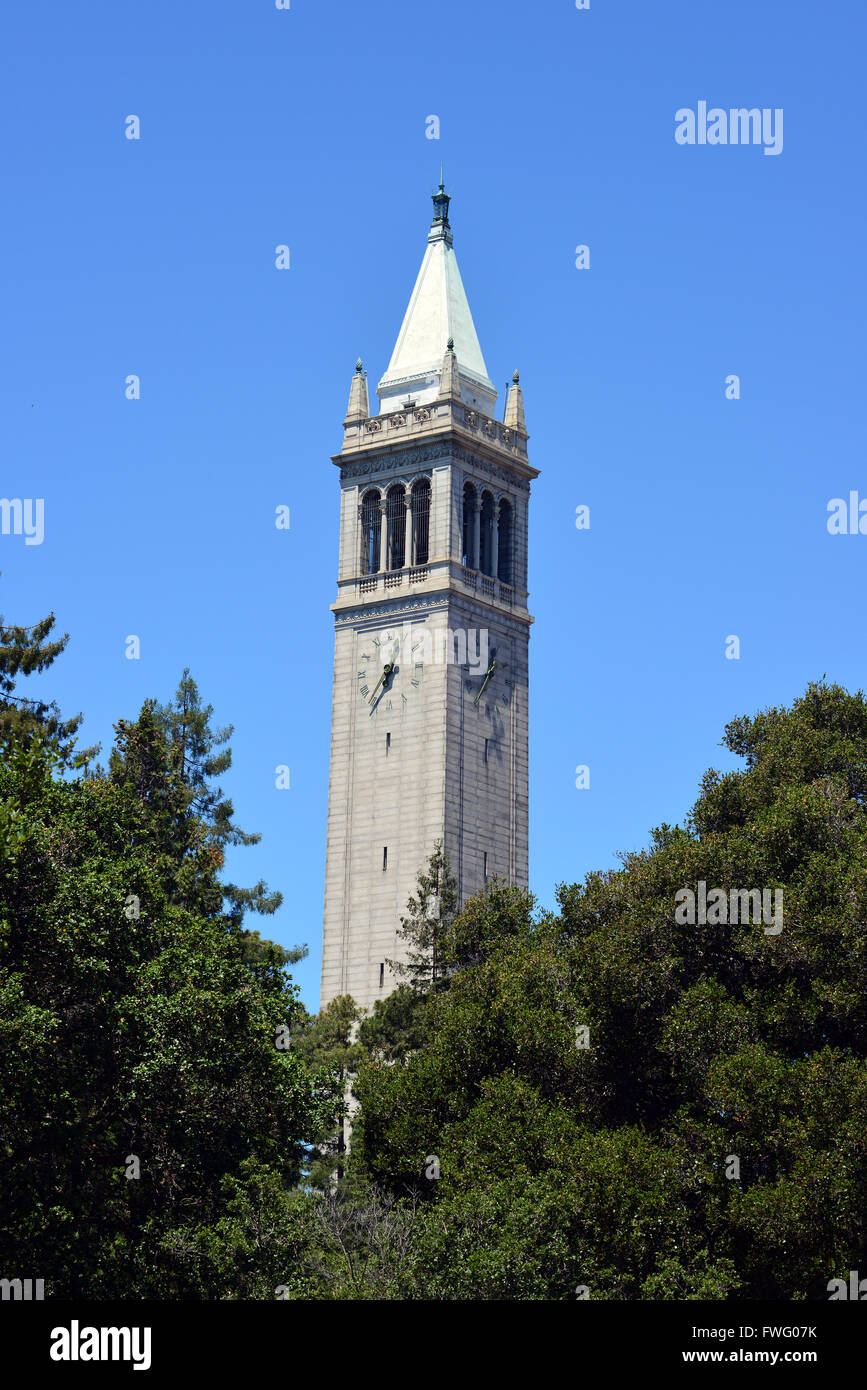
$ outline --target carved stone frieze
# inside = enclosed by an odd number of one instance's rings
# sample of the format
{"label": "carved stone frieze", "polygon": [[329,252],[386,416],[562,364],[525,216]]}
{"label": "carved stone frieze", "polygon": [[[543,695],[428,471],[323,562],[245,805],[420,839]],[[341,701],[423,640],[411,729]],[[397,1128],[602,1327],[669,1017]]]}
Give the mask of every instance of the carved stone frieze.
{"label": "carved stone frieze", "polygon": [[529,482],[507,468],[492,463],[478,455],[456,444],[445,444],[435,445],[421,445],[415,448],[347,463],[341,466],[341,479],[345,481],[377,474],[385,474],[417,469],[425,464],[456,465],[487,477],[501,481],[522,492],[529,494]]}
{"label": "carved stone frieze", "polygon": [[395,600],[356,606],[350,609],[342,610],[334,616],[336,625],[354,623],[364,618],[369,618],[374,615],[378,619],[383,616],[431,608],[446,607],[450,601],[448,595],[436,593],[427,597],[421,596],[411,599]]}

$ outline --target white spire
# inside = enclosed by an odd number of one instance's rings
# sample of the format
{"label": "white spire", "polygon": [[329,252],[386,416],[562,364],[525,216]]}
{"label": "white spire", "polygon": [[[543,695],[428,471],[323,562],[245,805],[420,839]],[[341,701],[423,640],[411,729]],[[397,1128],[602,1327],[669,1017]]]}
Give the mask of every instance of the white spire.
{"label": "white spire", "polygon": [[452,245],[452,235],[448,219],[449,198],[441,181],[438,192],[433,195],[434,217],[428,238],[428,245],[389,365],[377,388],[382,411],[396,410],[409,395],[420,404],[437,397],[447,341],[453,340],[462,397],[466,402],[477,405],[482,412],[493,416],[497,393],[488,375]]}

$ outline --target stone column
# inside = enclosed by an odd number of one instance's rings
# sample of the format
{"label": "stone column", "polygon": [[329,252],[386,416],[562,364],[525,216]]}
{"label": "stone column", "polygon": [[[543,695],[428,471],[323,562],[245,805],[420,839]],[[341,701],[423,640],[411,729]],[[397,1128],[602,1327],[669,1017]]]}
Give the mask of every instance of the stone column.
{"label": "stone column", "polygon": [[407,488],[405,495],[405,535],[404,558],[404,566],[409,567],[413,562],[412,552],[413,532],[412,495],[411,489]]}
{"label": "stone column", "polygon": [[482,503],[480,497],[475,498],[473,510],[473,540],[471,569],[478,571],[480,564],[480,518]]}
{"label": "stone column", "polygon": [[381,572],[385,572],[387,568],[387,543],[388,539],[387,528],[387,503],[384,498],[380,503],[381,520],[380,543],[380,561],[379,568]]}
{"label": "stone column", "polygon": [[492,576],[495,580],[498,579],[499,542],[498,530],[499,532],[499,504],[495,503],[492,522]]}

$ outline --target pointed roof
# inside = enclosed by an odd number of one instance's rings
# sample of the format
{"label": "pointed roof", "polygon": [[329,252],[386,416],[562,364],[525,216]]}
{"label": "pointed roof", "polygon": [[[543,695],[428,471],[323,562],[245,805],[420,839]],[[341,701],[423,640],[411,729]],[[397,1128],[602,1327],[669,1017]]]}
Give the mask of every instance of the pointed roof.
{"label": "pointed roof", "polygon": [[352,379],[347,413],[344,424],[369,418],[369,406],[366,374],[363,369],[362,360],[359,356],[356,363],[355,372]]}
{"label": "pointed roof", "polygon": [[439,389],[439,396],[445,398],[460,399],[460,388],[457,359],[455,354],[453,338],[449,337],[447,345],[447,349],[442,364]]}
{"label": "pointed roof", "polygon": [[479,391],[496,400],[497,392],[488,375],[453,248],[453,238],[448,218],[449,198],[441,178],[438,191],[433,194],[434,216],[428,238],[428,244],[388,368],[378,385],[377,392],[382,399],[394,398],[394,408],[400,403],[396,398],[421,391],[434,384],[438,385],[447,341],[452,339],[459,373],[468,392]]}
{"label": "pointed roof", "polygon": [[518,370],[513,373],[513,379],[508,391],[504,416],[504,424],[509,427],[517,429],[526,434],[526,427],[522,387],[521,389]]}

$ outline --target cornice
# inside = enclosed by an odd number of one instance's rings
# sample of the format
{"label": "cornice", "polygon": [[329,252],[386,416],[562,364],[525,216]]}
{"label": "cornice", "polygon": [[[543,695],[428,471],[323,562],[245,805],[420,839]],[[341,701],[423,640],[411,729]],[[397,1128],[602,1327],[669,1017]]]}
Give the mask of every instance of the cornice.
{"label": "cornice", "polygon": [[[335,625],[354,623],[365,617],[378,620],[384,616],[410,611],[448,606],[451,596],[446,593],[437,593],[427,597],[421,596],[403,600],[384,600],[380,602],[375,601],[364,605],[354,605],[350,608],[335,612]],[[332,605],[333,612],[336,605]]]}
{"label": "cornice", "polygon": [[535,621],[530,614],[519,616],[512,610],[489,604],[470,595],[450,590],[404,600],[384,600],[338,609],[336,605],[331,605],[335,618],[335,626],[359,624],[366,620],[375,625],[381,625],[384,620],[412,612],[419,612],[423,610],[462,609],[472,615],[483,609],[491,614],[501,626],[510,627],[517,632],[525,632]]}
{"label": "cornice", "polygon": [[[497,480],[508,483],[522,492],[529,494],[531,481],[522,468],[504,460],[495,461],[478,451],[467,449],[453,439],[446,438],[440,443],[428,442],[395,450],[386,450],[344,462],[342,455],[334,456],[333,461],[341,467],[341,481],[417,469],[425,464],[458,465]],[[532,477],[538,476],[535,470],[529,470]]]}

